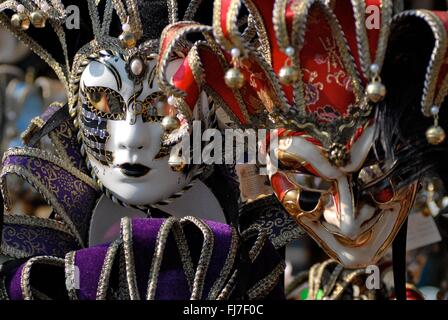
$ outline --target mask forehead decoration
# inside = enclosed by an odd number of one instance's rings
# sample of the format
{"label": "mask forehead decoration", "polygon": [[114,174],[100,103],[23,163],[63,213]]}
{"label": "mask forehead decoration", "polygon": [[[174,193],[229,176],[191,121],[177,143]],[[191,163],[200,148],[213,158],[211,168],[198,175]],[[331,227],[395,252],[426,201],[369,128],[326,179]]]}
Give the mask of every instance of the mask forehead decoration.
{"label": "mask forehead decoration", "polygon": [[[414,11],[397,12],[398,8],[389,0],[320,1],[316,0],[226,1],[216,0],[214,4],[214,18],[212,27],[188,23],[173,24],[164,31],[160,57],[160,71],[161,85],[166,94],[175,96],[178,106],[193,106],[200,91],[205,91],[227,112],[237,126],[244,128],[263,128],[276,129],[270,140],[277,140],[274,160],[268,156],[267,166],[274,192],[287,210],[308,233],[335,259],[350,267],[357,267],[376,262],[390,245],[405,220],[414,200],[419,177],[432,165],[423,164],[423,154],[444,142],[444,132],[439,123],[439,108],[445,99],[448,83],[443,62],[446,57],[446,29],[448,18],[446,12]],[[419,49],[404,37],[403,28],[415,29],[416,24],[420,26],[432,40],[418,63],[423,65],[421,74],[408,77],[413,84],[399,88],[393,78],[394,70],[407,70],[412,67],[405,57],[400,65],[394,59],[408,55],[418,55]],[[164,76],[163,67],[178,41],[190,33],[203,33],[205,39],[196,43],[170,83]],[[434,123],[427,131],[425,141],[412,142],[403,138],[406,113],[411,113],[416,121],[427,124],[432,117]],[[254,19],[245,25],[237,18],[244,6]],[[374,5],[377,16],[369,17],[366,8]],[[421,104],[423,116],[412,107]],[[398,43],[407,43],[408,53]],[[375,18],[375,27],[368,27]],[[184,113],[189,108],[179,108]]]}
{"label": "mask forehead decoration", "polygon": [[[105,194],[120,204],[147,211],[153,205],[166,204],[189,189],[202,172],[201,166],[185,164],[169,157],[170,151],[181,139],[183,135],[191,130],[190,124],[176,109],[173,101],[159,89],[157,77],[159,38],[163,28],[169,23],[175,23],[181,12],[175,3],[167,1],[107,0],[98,1],[90,0],[80,3],[70,0],[48,3],[44,1],[32,2],[5,2],[1,7],[0,23],[17,36],[52,67],[67,91],[69,112],[75,126],[83,155],[93,176]],[[79,7],[81,30],[71,30],[66,23],[67,13],[65,8],[73,4]],[[187,53],[191,45],[185,41],[167,61],[168,75],[177,68],[177,60]],[[192,1],[181,19],[192,20],[200,6],[200,2]],[[37,11],[42,18],[40,24],[33,23],[28,17],[35,16]],[[201,109],[208,110],[208,99],[200,99]],[[199,117],[201,113],[194,106],[191,110],[193,117]],[[161,16],[159,20],[152,21],[154,13]],[[156,188],[154,182],[165,181]],[[203,123],[208,126],[209,122],[206,118]]]}

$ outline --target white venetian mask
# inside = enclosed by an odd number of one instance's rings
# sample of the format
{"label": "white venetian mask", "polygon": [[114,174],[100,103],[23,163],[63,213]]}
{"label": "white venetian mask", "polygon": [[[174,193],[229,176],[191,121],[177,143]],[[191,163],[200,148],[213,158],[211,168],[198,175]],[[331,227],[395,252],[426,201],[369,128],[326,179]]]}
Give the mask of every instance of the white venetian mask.
{"label": "white venetian mask", "polygon": [[[162,146],[165,131],[160,122],[164,116],[177,117],[174,108],[168,104],[165,96],[160,92],[155,76],[156,59],[146,60],[140,57],[129,58],[127,63],[121,56],[105,55],[89,63],[82,74],[81,79],[80,104],[80,119],[83,145],[86,151],[88,160],[99,182],[119,200],[133,206],[145,206],[166,199],[186,186],[189,182],[186,173],[173,171],[168,162],[169,155],[168,148]],[[169,68],[173,73],[176,69],[178,62],[174,60]]]}

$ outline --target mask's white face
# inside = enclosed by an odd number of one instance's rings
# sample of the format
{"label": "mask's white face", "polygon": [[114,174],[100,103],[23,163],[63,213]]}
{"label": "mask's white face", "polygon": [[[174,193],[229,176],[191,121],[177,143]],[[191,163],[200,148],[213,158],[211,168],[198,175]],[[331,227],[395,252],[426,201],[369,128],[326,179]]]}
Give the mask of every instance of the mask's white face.
{"label": "mask's white face", "polygon": [[[163,131],[160,114],[165,114],[173,115],[173,111],[166,102],[166,97],[162,96],[155,78],[155,72],[156,61],[152,60],[144,63],[145,75],[137,82],[129,79],[125,61],[115,56],[108,56],[89,63],[81,77],[81,128],[83,136],[83,143],[87,152],[87,156],[99,181],[120,200],[131,205],[148,205],[166,199],[183,188],[188,182],[184,173],[173,171],[168,163],[169,154],[161,148]],[[173,73],[180,62],[174,61],[168,71]]]}
{"label": "mask's white face", "polygon": [[415,183],[397,190],[394,186],[395,182],[388,179],[386,167],[379,163],[367,163],[366,160],[373,144],[375,127],[371,125],[352,146],[348,165],[339,168],[332,165],[324,155],[319,147],[304,138],[299,136],[283,137],[278,140],[278,149],[276,150],[279,166],[278,170],[269,157],[267,163],[273,190],[288,212],[322,247],[330,256],[350,268],[359,268],[376,262],[383,254],[397,234],[412,205],[417,187]]}

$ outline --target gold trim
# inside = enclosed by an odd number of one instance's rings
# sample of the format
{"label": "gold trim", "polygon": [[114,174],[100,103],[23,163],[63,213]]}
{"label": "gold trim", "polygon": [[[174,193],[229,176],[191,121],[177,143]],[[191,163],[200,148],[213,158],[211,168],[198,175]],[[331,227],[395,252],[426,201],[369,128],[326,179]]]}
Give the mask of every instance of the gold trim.
{"label": "gold trim", "polygon": [[202,86],[204,82],[204,69],[201,62],[199,55],[198,49],[198,45],[196,43],[191,49],[188,54],[187,57],[188,63],[192,71],[193,76],[195,80],[199,93],[202,89]]}
{"label": "gold trim", "polygon": [[[285,51],[286,48],[290,46],[290,43],[288,33],[288,29],[286,23],[286,14],[285,16],[288,0],[279,0],[275,2],[273,12],[273,25],[277,40],[279,48]],[[306,2],[301,2],[304,3]]]}
{"label": "gold trim", "polygon": [[243,241],[254,235],[255,232],[256,234],[256,239],[254,244],[250,250],[249,252],[249,256],[252,262],[254,262],[256,258],[257,258],[267,239],[267,235],[264,231],[260,226],[252,226],[244,231],[241,235],[241,237]]}
{"label": "gold trim", "polygon": [[124,252],[126,272],[126,279],[131,300],[141,300],[139,295],[135,270],[134,259],[132,232],[132,227],[131,220],[128,216],[121,219],[121,229]]}
{"label": "gold trim", "polygon": [[170,29],[179,25],[183,25],[183,27],[178,30],[174,32],[169,44],[166,48],[164,52],[159,52],[160,58],[159,63],[158,72],[159,88],[163,91],[168,95],[172,95],[178,97],[184,97],[185,93],[172,85],[166,78],[166,74],[169,62],[173,52],[181,39],[188,33],[193,33],[197,32],[205,34],[206,33],[210,33],[212,31],[211,27],[202,25],[191,21],[189,22],[179,22],[172,25],[168,28],[164,29],[160,38],[162,45],[167,34]]}
{"label": "gold trim", "polygon": [[193,289],[194,278],[195,276],[194,266],[186,237],[183,228],[177,222],[173,227],[173,232],[177,246],[181,259],[182,264],[184,271],[188,284],[190,291],[194,290]]}
{"label": "gold trim", "polygon": [[190,300],[200,300],[202,297],[204,283],[207,272],[210,262],[213,250],[214,240],[214,235],[210,227],[205,223],[201,220],[192,216],[188,216],[181,219],[180,222],[181,225],[187,222],[193,223],[197,227],[200,229],[203,235],[203,243],[193,283],[193,287]]}
{"label": "gold trim", "polygon": [[177,219],[173,217],[169,217],[169,218],[165,220],[159,230],[156,241],[154,253],[151,264],[148,283],[146,300],[154,300],[156,292],[157,287],[157,283],[164,252],[165,247],[170,231],[173,226],[177,221]]}
{"label": "gold trim", "polygon": [[0,280],[0,300],[10,300],[8,295],[8,291],[7,291],[5,283],[6,281],[5,277],[1,277]]}
{"label": "gold trim", "polygon": [[279,282],[280,277],[284,272],[286,265],[285,261],[281,261],[271,272],[268,276],[260,280],[252,287],[246,292],[251,300],[257,300],[262,299],[268,295],[272,290]]}
{"label": "gold trim", "polygon": [[392,21],[393,11],[393,4],[391,0],[382,0],[381,8],[382,14],[381,20],[382,20],[381,28],[377,46],[377,50],[374,62],[382,69],[383,64],[387,48],[388,41],[390,33],[390,26]]}
{"label": "gold trim", "polygon": [[237,230],[233,227],[231,227],[231,242],[228,254],[226,260],[222,269],[219,276],[213,285],[210,291],[207,300],[216,300],[219,294],[220,290],[222,290],[226,280],[228,277],[234,265],[236,254],[237,254],[239,239]]}
{"label": "gold trim", "polygon": [[[271,50],[269,39],[266,29],[263,22],[263,19],[257,8],[254,4],[252,0],[242,0],[249,12],[251,21],[255,24],[256,32],[257,30],[258,40],[261,46],[259,50],[263,53],[264,58],[269,65],[272,65],[272,61]],[[244,35],[240,35],[242,39],[245,39]]]}
{"label": "gold trim", "polygon": [[239,48],[241,51],[243,48],[241,41],[242,40],[241,35],[238,30],[238,26],[237,22],[238,14],[242,5],[242,0],[231,0],[226,14],[226,26],[228,35],[232,43],[232,48]]}
{"label": "gold trim", "polygon": [[115,257],[122,243],[121,240],[116,240],[108,247],[103,265],[101,269],[100,277],[98,283],[96,296],[96,300],[107,300],[107,292],[111,273]]}
{"label": "gold trim", "polygon": [[70,300],[79,300],[76,290],[76,268],[75,261],[76,251],[72,251],[68,253],[67,253],[64,260],[64,264],[66,280],[66,287],[68,295]]}
{"label": "gold trim", "polygon": [[22,293],[24,300],[34,300],[34,299],[30,282],[30,275],[32,267],[35,263],[39,263],[49,265],[64,267],[64,259],[50,256],[38,256],[30,259],[25,263],[21,273],[21,280],[20,284]]}
{"label": "gold trim", "polygon": [[32,135],[38,130],[42,128],[45,123],[45,122],[38,116],[31,120],[27,128],[21,133],[20,137],[24,144],[28,144],[28,142]]}
{"label": "gold trim", "polygon": [[228,50],[232,49],[234,47],[232,43],[225,37],[223,31],[221,27],[221,19],[222,1],[220,0],[215,0],[214,2],[213,15],[213,24],[212,22],[213,30],[213,34],[218,43],[222,46]]}
{"label": "gold trim", "polygon": [[48,228],[65,233],[71,236],[73,236],[72,232],[68,229],[66,225],[62,222],[48,218],[43,218],[32,216],[21,215],[9,214],[5,214],[2,221],[6,224],[16,224],[39,227]]}
{"label": "gold trim", "polygon": [[169,16],[169,23],[172,24],[177,22],[178,20],[178,19],[177,0],[169,0],[167,1]]}

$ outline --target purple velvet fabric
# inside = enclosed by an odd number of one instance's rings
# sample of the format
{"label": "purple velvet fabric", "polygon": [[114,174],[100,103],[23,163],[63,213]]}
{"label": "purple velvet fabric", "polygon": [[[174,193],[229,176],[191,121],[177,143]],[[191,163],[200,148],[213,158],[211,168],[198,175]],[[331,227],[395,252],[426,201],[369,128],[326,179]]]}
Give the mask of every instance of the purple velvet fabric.
{"label": "purple velvet fabric", "polygon": [[95,300],[102,267],[105,259],[107,250],[109,245],[105,244],[76,251],[75,258],[75,264],[79,269],[79,290],[76,290],[79,300]]}
{"label": "purple velvet fabric", "polygon": [[23,300],[24,298],[22,294],[21,282],[22,280],[22,271],[24,267],[23,263],[13,274],[10,278],[6,278],[5,284],[6,290],[7,288],[9,298],[12,300]]}
{"label": "purple velvet fabric", "polygon": [[213,263],[210,264],[207,272],[204,285],[204,289],[202,297],[204,300],[207,296],[204,294],[207,293],[208,294],[213,285],[220,273],[223,268],[231,246],[231,229],[228,225],[211,221],[205,221],[213,231],[215,236],[212,258]]}
{"label": "purple velvet fabric", "polygon": [[[132,245],[138,290],[141,299],[145,299],[151,265],[154,254],[157,236],[165,219],[132,219]],[[157,284],[155,299],[160,300],[189,300],[191,294],[186,278],[177,246],[172,232],[167,240]],[[75,258],[75,264],[80,274],[80,287],[76,292],[79,299],[84,300],[95,300],[102,269],[109,244],[105,244],[76,251]],[[207,297],[212,286],[219,277],[230,250],[231,238],[231,230],[230,226],[216,222],[206,221],[214,236],[214,244],[210,264],[205,277],[202,299]],[[256,283],[270,274],[280,261],[278,253],[269,242],[266,242],[246,276],[249,277],[247,289],[251,287]],[[183,227],[194,265],[197,265],[203,242],[203,236],[199,229],[188,223]],[[21,276],[21,266],[7,281],[8,293],[12,299],[22,299],[20,286]],[[283,295],[281,281],[272,289],[271,299],[281,299]],[[113,277],[118,277],[118,273],[111,273],[111,283]],[[120,253],[117,253],[113,261],[118,261]],[[118,283],[116,278],[114,283]]]}
{"label": "purple velvet fabric", "polygon": [[132,219],[132,230],[133,252],[135,260],[135,270],[138,281],[137,284],[140,297],[144,297],[146,294],[146,290],[149,277],[149,272],[152,259],[152,254],[154,251],[158,232],[163,222],[163,219],[151,219],[151,223],[146,223],[145,219]]}

